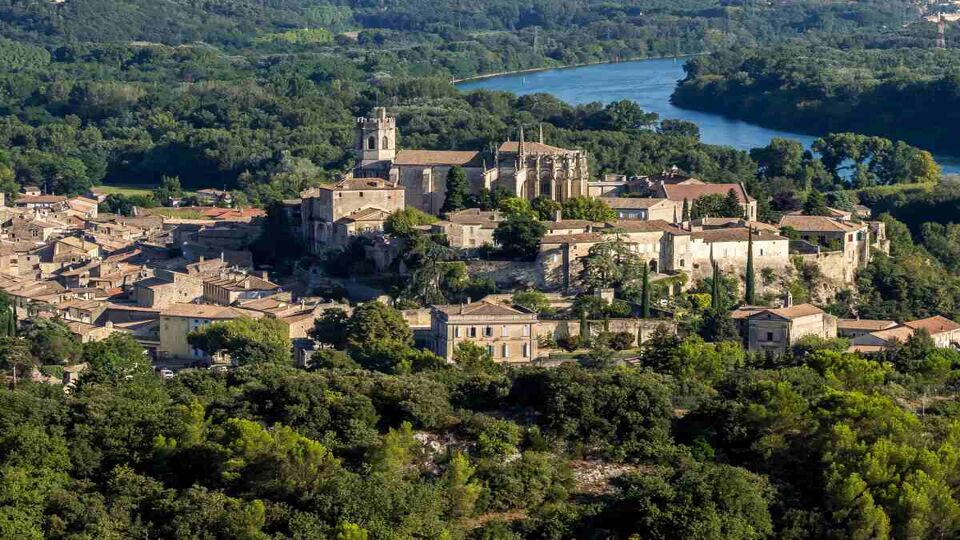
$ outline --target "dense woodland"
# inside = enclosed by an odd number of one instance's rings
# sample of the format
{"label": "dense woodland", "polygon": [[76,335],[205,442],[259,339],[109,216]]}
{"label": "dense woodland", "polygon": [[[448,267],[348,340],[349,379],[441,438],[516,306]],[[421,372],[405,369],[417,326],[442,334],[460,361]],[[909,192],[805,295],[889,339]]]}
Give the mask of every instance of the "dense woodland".
{"label": "dense woodland", "polygon": [[686,64],[687,76],[674,92],[673,101],[680,106],[719,112],[765,125],[813,133],[848,131],[899,138],[924,147],[955,154],[960,152],[960,141],[956,127],[960,118],[960,54],[956,47],[940,50],[923,43],[910,43],[908,47],[888,48],[890,44],[884,42],[847,48],[796,45],[756,49],[740,49],[692,59]]}
{"label": "dense woodland", "polygon": [[[452,366],[413,346],[411,332],[395,308],[369,303],[350,316],[334,311],[317,320],[313,335],[324,346],[311,370],[294,369],[288,339],[268,320],[213,325],[189,337],[194,347],[226,351],[242,365],[230,374],[190,369],[165,382],[152,373],[140,346],[124,336],[82,345],[57,321],[12,322],[8,299],[0,298],[0,368],[5,376],[35,368],[57,377],[65,363],[87,362],[91,368],[68,395],[58,386],[7,379],[0,396],[0,539],[200,538],[205,539],[701,539],[944,538],[960,536],[960,411],[954,399],[960,367],[957,353],[935,349],[924,333],[885,356],[870,359],[844,353],[846,342],[804,342],[781,358],[745,354],[721,313],[743,300],[729,277],[715,276],[681,299],[695,316],[681,323],[690,338],[659,331],[644,349],[622,352],[615,334],[578,344],[582,366],[512,368],[496,367],[479,347],[462,346]],[[643,56],[734,50],[692,62],[705,75],[744,64],[748,47],[767,46],[787,38],[840,46],[922,46],[933,39],[932,28],[885,32],[917,17],[915,7],[900,1],[764,3],[654,0],[627,2],[406,0],[222,2],[68,0],[61,3],[0,0],[0,190],[13,195],[26,183],[61,193],[80,193],[97,183],[156,186],[154,201],[113,195],[105,209],[127,212],[132,204],[157,204],[181,186],[232,188],[242,202],[270,207],[265,234],[253,247],[260,260],[295,264],[301,252],[274,204],[351,166],[354,118],[384,104],[397,114],[404,148],[483,149],[543,122],[549,143],[588,150],[594,173],[651,174],[675,165],[708,181],[743,182],[760,202],[761,218],[774,220],[781,212],[867,204],[886,222],[893,244],[891,257],[877,255],[851,290],[840,291],[828,309],[838,315],[904,320],[938,314],[960,319],[960,185],[941,176],[930,154],[900,141],[898,134],[832,124],[810,153],[795,141],[779,140],[749,153],[700,143],[696,126],[651,116],[629,102],[569,106],[549,96],[455,91],[449,79],[486,72]],[[472,278],[442,243],[415,233],[414,226],[432,218],[410,211],[393,216],[387,227],[410,244],[404,261],[411,274],[392,284],[399,306],[461,300],[491,292],[491,285]],[[487,192],[471,203],[508,212],[500,258],[527,258],[555,209],[542,201],[528,206]],[[645,279],[598,252],[589,264],[615,269],[592,277],[648,303]],[[324,261],[328,272],[360,277],[372,271],[353,247]],[[603,219],[608,208],[577,200],[559,208],[568,218]],[[818,276],[801,267],[788,288],[799,302],[811,298]],[[584,297],[574,307],[581,318],[615,316],[619,307]],[[803,62],[786,50],[757,65],[758,74]],[[538,312],[546,307],[536,292],[525,291],[514,300]],[[885,52],[863,53],[864,70],[883,65]],[[613,366],[614,350],[639,358],[635,366]],[[950,53],[923,53],[923,71],[937,63]],[[922,70],[904,55],[908,75]]]}

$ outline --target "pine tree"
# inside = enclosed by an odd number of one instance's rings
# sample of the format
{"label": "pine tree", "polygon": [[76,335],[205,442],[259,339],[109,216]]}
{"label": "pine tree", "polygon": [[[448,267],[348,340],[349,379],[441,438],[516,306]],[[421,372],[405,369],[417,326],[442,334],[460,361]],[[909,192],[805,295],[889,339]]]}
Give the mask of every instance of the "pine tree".
{"label": "pine tree", "polygon": [[686,222],[690,220],[690,208],[688,199],[684,197],[683,201],[682,212],[682,221]]}
{"label": "pine tree", "polygon": [[753,243],[753,228],[748,228],[748,249],[746,266],[745,285],[745,303],[752,306],[755,302],[755,275],[754,266]]}
{"label": "pine tree", "polygon": [[648,265],[644,264],[642,274],[641,306],[641,316],[646,319],[650,318],[650,294],[649,271]]}

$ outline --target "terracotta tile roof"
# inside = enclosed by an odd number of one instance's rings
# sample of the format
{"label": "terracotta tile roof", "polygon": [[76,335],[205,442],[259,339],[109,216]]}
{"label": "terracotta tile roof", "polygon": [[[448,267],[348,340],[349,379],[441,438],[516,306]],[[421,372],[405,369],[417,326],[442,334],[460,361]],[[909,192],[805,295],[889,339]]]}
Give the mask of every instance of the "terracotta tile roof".
{"label": "terracotta tile roof", "polygon": [[482,225],[495,224],[505,220],[503,213],[498,211],[486,211],[475,208],[469,208],[460,211],[449,213],[446,217],[446,221],[459,224]]}
{"label": "terracotta tile roof", "polygon": [[648,209],[661,204],[672,202],[664,198],[643,198],[621,197],[604,197],[599,199],[607,204],[614,209]]}
{"label": "terracotta tile roof", "polygon": [[392,213],[382,209],[374,207],[368,207],[354,212],[337,220],[339,222],[373,221],[385,221]]}
{"label": "terracotta tile roof", "polygon": [[566,244],[593,243],[599,243],[605,240],[604,235],[590,232],[592,233],[565,234],[557,235],[547,235],[542,238],[541,245]]}
{"label": "terracotta tile roof", "polygon": [[382,178],[347,178],[333,185],[328,185],[320,186],[319,189],[326,190],[402,190],[404,188]]}
{"label": "terracotta tile roof", "polygon": [[845,233],[858,231],[864,226],[857,224],[853,224],[842,222],[830,217],[824,216],[784,215],[779,222],[780,227],[790,227],[799,232],[840,232]]}
{"label": "terracotta tile roof", "polygon": [[410,166],[423,165],[453,165],[466,166],[472,164],[476,165],[480,155],[478,151],[453,151],[431,150],[403,150],[398,152],[393,162],[394,165],[406,165]]}
{"label": "terracotta tile roof", "polygon": [[906,326],[899,326],[894,328],[873,332],[869,335],[889,343],[896,341],[904,342],[912,336],[915,331],[914,329]]}
{"label": "terracotta tile roof", "polygon": [[[831,215],[827,217],[843,218],[848,219],[852,216],[853,212],[845,210],[833,208],[828,208]],[[786,213],[786,215],[803,215],[802,210],[797,210]]]}
{"label": "terracotta tile roof", "polygon": [[699,197],[707,195],[727,195],[732,189],[737,196],[738,200],[743,203],[755,200],[747,194],[740,184],[712,184],[704,183],[702,184],[664,184],[662,188],[667,198],[673,201],[682,201],[686,198],[690,204]]}
{"label": "terracotta tile roof", "polygon": [[[532,142],[524,141],[524,152],[530,154],[538,154],[559,155],[571,152],[573,151],[561,148],[536,142]],[[519,141],[505,141],[499,148],[499,152],[517,154],[519,149]]]}
{"label": "terracotta tile roof", "polygon": [[763,313],[771,313],[782,318],[790,320],[803,317],[826,313],[818,307],[808,304],[798,304],[793,306],[781,308],[759,308],[747,313],[748,310],[753,309],[750,307],[743,308],[734,312],[739,316],[734,318],[748,318]]}
{"label": "terracotta tile roof", "polygon": [[918,330],[922,328],[927,330],[930,335],[953,331],[960,329],[960,324],[942,316],[936,316],[913,321],[905,322],[903,326]]}
{"label": "terracotta tile roof", "polygon": [[588,220],[562,220],[560,221],[542,221],[541,223],[549,230],[572,229],[585,229],[589,227],[603,228],[604,224],[590,221]]}
{"label": "terracotta tile roof", "polygon": [[[706,243],[723,242],[747,242],[749,239],[749,230],[745,228],[725,228],[705,230],[691,233],[691,238],[701,240]],[[754,242],[784,241],[788,240],[787,238],[776,234],[762,232],[759,234],[755,233],[753,237]]]}
{"label": "terracotta tile roof", "polygon": [[688,235],[690,233],[663,220],[647,220],[643,221],[633,220],[618,220],[605,223],[608,229],[619,229],[626,233],[661,232],[667,232],[676,235]]}
{"label": "terracotta tile roof", "polygon": [[850,319],[839,319],[837,323],[838,330],[863,330],[876,331],[885,330],[896,326],[898,324],[894,321],[886,320],[872,320]]}
{"label": "terracotta tile roof", "polygon": [[186,304],[178,303],[169,306],[161,311],[161,316],[213,319],[227,320],[245,317],[248,318],[261,318],[263,314],[255,311],[223,306],[204,304]]}
{"label": "terracotta tile roof", "polygon": [[458,315],[479,316],[530,315],[534,317],[536,316],[504,305],[482,300],[468,304],[438,305],[432,307],[448,315]]}
{"label": "terracotta tile roof", "polygon": [[41,204],[53,204],[63,202],[67,200],[66,196],[58,195],[37,195],[31,196],[25,195],[17,198],[15,202],[16,205]]}

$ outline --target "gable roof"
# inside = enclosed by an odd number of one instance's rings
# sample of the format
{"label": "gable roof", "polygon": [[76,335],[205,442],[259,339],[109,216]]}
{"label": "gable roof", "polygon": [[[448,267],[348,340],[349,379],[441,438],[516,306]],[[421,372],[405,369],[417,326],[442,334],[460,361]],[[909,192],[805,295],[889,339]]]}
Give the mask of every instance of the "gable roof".
{"label": "gable roof", "polygon": [[438,305],[432,307],[449,315],[493,316],[533,315],[502,304],[481,300],[481,301],[464,304]]}
{"label": "gable roof", "polygon": [[663,220],[615,220],[606,222],[607,229],[618,229],[626,233],[663,232],[667,232],[676,235],[688,235],[690,233]]}
{"label": "gable roof", "polygon": [[391,213],[380,208],[374,207],[368,207],[354,212],[337,220],[338,222],[376,221],[385,221],[391,214]]}
{"label": "gable roof", "polygon": [[741,204],[753,201],[754,199],[748,195],[740,184],[715,184],[704,183],[700,184],[664,184],[661,187],[667,199],[674,201],[682,201],[685,199],[691,203],[699,197],[707,195],[726,195],[733,190]]}
{"label": "gable roof", "polygon": [[[750,234],[746,227],[739,227],[737,228],[726,228],[710,229],[691,233],[691,238],[701,240],[706,243],[723,242],[748,242]],[[785,237],[771,233],[765,233],[761,231],[760,233],[754,233],[753,238],[754,242],[784,241],[789,240]]]}
{"label": "gable roof", "polygon": [[[575,151],[536,142],[532,142],[524,141],[524,152],[531,154],[539,154],[560,155]],[[519,141],[505,141],[499,148],[499,153],[505,153],[516,154],[519,150]]]}
{"label": "gable roof", "polygon": [[161,316],[213,319],[229,320],[243,317],[250,318],[258,318],[264,315],[258,312],[231,307],[206,304],[191,304],[177,303],[169,306],[161,311]]}
{"label": "gable roof", "polygon": [[849,319],[839,319],[837,323],[838,329],[849,330],[863,330],[876,331],[885,330],[896,326],[897,322],[890,320]]}
{"label": "gable roof", "polygon": [[788,215],[781,216],[780,227],[790,227],[800,232],[840,232],[845,233],[857,231],[863,227],[863,225],[844,222],[838,220],[830,217],[824,216]]}
{"label": "gable roof", "polygon": [[930,335],[935,335],[941,333],[953,331],[960,329],[960,324],[957,323],[945,317],[939,315],[923,319],[906,322],[902,325],[915,330],[923,329],[927,330]]}
{"label": "gable roof", "polygon": [[466,166],[470,164],[478,164],[480,153],[476,151],[454,151],[432,150],[400,150],[393,161],[393,165],[406,165],[410,166],[423,165],[453,165]]}
{"label": "gable roof", "polygon": [[648,209],[662,204],[672,202],[668,199],[664,198],[645,198],[623,197],[605,197],[598,199],[604,202],[613,209]]}
{"label": "gable roof", "polygon": [[750,318],[765,313],[769,313],[784,319],[791,320],[798,318],[826,313],[819,308],[810,304],[799,304],[787,307],[759,309],[750,313],[740,313],[738,318]]}

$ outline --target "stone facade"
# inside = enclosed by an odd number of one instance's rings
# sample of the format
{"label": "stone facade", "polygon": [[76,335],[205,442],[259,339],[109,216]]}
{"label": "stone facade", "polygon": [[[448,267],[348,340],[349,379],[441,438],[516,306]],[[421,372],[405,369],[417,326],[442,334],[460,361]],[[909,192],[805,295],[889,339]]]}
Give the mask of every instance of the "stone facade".
{"label": "stone facade", "polygon": [[825,339],[837,338],[837,318],[810,304],[800,304],[776,308],[744,307],[735,311],[731,316],[739,323],[741,335],[748,351],[782,353],[804,336],[814,336]]}
{"label": "stone facade", "polygon": [[372,117],[357,118],[357,141],[356,150],[359,164],[352,174],[357,177],[383,177],[404,188],[406,195],[406,204],[432,214],[439,214],[446,196],[446,180],[451,167],[460,167],[465,172],[471,193],[478,194],[483,189],[503,188],[514,195],[532,200],[542,194],[560,202],[571,197],[588,195],[589,172],[586,154],[582,151],[564,149],[544,144],[542,133],[539,142],[525,142],[521,127],[518,141],[505,141],[493,155],[484,156],[479,151],[397,149],[399,137],[395,118],[389,116],[384,108],[376,108]]}
{"label": "stone facade", "polygon": [[536,314],[522,311],[503,305],[485,301],[466,304],[433,306],[431,313],[431,330],[434,352],[448,361],[452,361],[456,346],[461,342],[470,341],[486,349],[494,361],[500,363],[529,362],[537,357],[538,320]]}
{"label": "stone facade", "polygon": [[347,178],[333,186],[326,186],[306,191],[301,194],[301,207],[302,235],[308,248],[311,253],[318,253],[328,248],[344,244],[351,234],[364,231],[361,221],[371,217],[371,211],[375,211],[379,230],[382,230],[383,213],[389,214],[405,208],[405,189],[396,184],[379,178]]}

